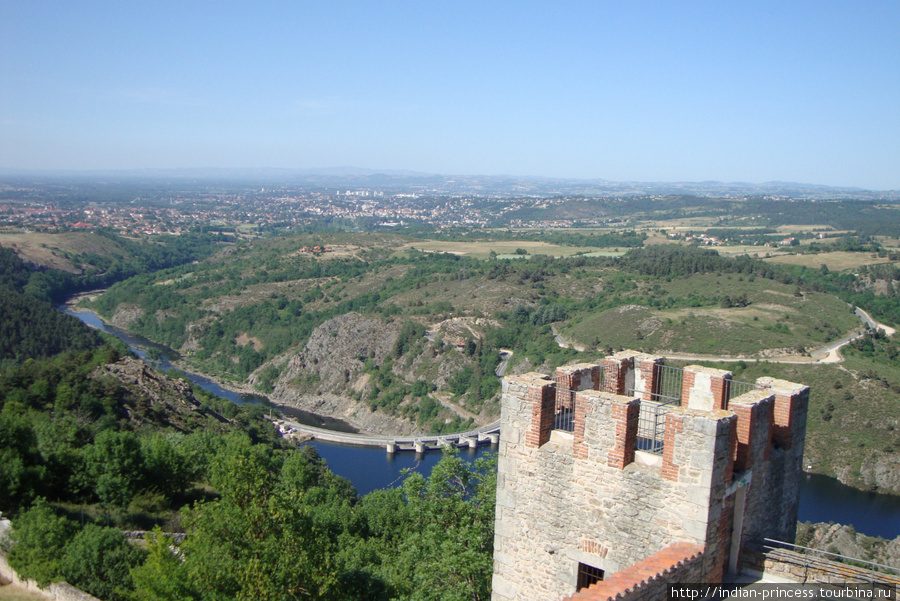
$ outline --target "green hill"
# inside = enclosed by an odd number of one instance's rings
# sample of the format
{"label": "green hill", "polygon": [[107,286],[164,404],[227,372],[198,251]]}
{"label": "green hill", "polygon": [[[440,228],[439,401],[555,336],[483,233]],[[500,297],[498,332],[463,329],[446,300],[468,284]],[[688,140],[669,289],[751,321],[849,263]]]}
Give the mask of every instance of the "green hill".
{"label": "green hill", "polygon": [[[224,247],[207,260],[137,276],[110,288],[91,306],[112,322],[175,349],[187,366],[206,374],[263,391],[280,401],[347,419],[363,429],[442,431],[498,417],[496,366],[500,348],[514,351],[511,371],[550,370],[570,360],[593,360],[618,348],[635,348],[661,355],[680,353],[766,359],[777,354],[810,352],[861,327],[846,300],[869,299],[884,304],[861,279],[844,274],[769,264],[749,257],[723,258],[714,251],[682,246],[662,246],[631,250],[620,258],[531,256],[523,260],[487,259],[412,250],[408,237],[372,234],[311,234],[242,242]],[[811,384],[813,391],[809,453],[816,469],[861,485],[900,490],[900,484],[864,471],[859,457],[884,458],[891,452],[870,444],[871,454],[826,451],[845,437],[869,436],[874,429],[858,418],[869,371],[888,382],[900,382],[888,363],[856,367],[835,366],[797,367],[807,373],[788,374],[775,363],[766,366],[765,373]],[[846,377],[842,394],[852,393],[852,399],[832,399],[835,376]],[[888,424],[894,417],[887,398],[873,414]],[[585,351],[561,348],[552,329]],[[838,431],[834,420],[846,410]],[[814,422],[827,413],[833,422]],[[316,245],[328,250],[307,252]]]}

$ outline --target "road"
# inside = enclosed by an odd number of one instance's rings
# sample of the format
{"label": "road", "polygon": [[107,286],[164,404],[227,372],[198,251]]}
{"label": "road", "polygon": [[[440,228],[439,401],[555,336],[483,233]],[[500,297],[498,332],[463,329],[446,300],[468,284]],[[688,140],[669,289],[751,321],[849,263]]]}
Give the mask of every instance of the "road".
{"label": "road", "polygon": [[473,438],[481,442],[492,439],[491,435],[499,434],[499,420],[474,429],[458,433],[435,435],[403,436],[391,436],[345,433],[304,425],[289,419],[274,419],[276,426],[286,426],[292,430],[291,435],[305,435],[317,441],[358,446],[375,447],[385,448],[390,444],[396,445],[400,450],[411,449],[417,445],[421,445],[433,449],[448,445],[461,446],[468,444],[467,440]]}
{"label": "road", "polygon": [[[685,353],[665,353],[667,359],[691,361],[731,362],[754,362],[765,361],[773,363],[802,364],[829,363],[838,363],[844,361],[839,352],[840,348],[865,334],[866,329],[882,329],[887,336],[892,336],[897,332],[894,328],[877,322],[863,310],[857,307],[854,312],[863,322],[865,329],[852,332],[838,340],[818,349],[811,351],[808,355],[788,354],[766,357],[727,357],[715,355],[705,355]],[[554,332],[554,336],[559,346],[563,348],[568,348],[572,345]]]}

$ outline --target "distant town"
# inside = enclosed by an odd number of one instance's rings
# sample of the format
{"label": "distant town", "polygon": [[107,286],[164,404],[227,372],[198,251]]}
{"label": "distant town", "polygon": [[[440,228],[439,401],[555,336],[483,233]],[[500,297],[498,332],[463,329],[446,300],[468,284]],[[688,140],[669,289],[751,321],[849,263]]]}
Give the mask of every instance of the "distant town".
{"label": "distant town", "polygon": [[407,192],[393,193],[370,189],[351,189],[327,191],[308,190],[260,189],[255,191],[199,192],[136,198],[125,202],[121,200],[92,200],[79,203],[72,199],[47,199],[43,189],[6,187],[0,202],[0,225],[34,231],[51,232],[108,228],[124,235],[178,234],[199,226],[242,233],[271,226],[293,228],[332,222],[350,224],[363,222],[370,227],[396,228],[413,224],[426,224],[432,227],[486,227],[501,224],[512,227],[606,227],[623,224],[623,219],[615,217],[580,220],[558,220],[510,218],[514,213],[530,209],[545,209],[580,198],[569,196],[550,198],[486,198],[475,196],[437,196]]}
{"label": "distant town", "polygon": [[[786,201],[847,200],[896,202],[900,194],[791,184],[647,184],[494,178],[396,177],[365,176],[336,178],[309,178],[303,183],[284,185],[265,178],[262,184],[235,180],[179,179],[67,179],[12,177],[0,178],[0,228],[44,232],[108,229],[124,235],[178,234],[199,227],[247,236],[273,231],[316,226],[349,230],[416,227],[445,228],[505,227],[516,228],[628,228],[630,216],[615,206],[640,197],[649,202],[665,198],[690,196],[736,200],[751,198]],[[702,240],[702,244],[717,244],[715,240]]]}

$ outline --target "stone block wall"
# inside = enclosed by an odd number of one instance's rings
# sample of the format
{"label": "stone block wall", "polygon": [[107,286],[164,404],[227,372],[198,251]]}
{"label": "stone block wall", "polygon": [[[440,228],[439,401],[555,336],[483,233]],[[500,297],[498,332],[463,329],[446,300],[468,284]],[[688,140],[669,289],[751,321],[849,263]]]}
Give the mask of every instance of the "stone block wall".
{"label": "stone block wall", "polygon": [[39,587],[34,580],[20,578],[9,564],[5,553],[0,553],[0,584],[12,584],[51,601],[100,601],[99,599],[65,582],[55,582],[44,588]]}
{"label": "stone block wall", "polygon": [[557,406],[570,406],[573,401],[573,392],[584,390],[599,390],[601,378],[600,366],[596,364],[584,363],[579,363],[558,368],[555,373]]}
{"label": "stone block wall", "polygon": [[702,582],[702,550],[701,546],[684,543],[676,543],[659,552],[576,593],[562,601],[605,601],[611,599],[618,601],[655,601],[667,598],[667,587],[670,584]]}
{"label": "stone block wall", "polygon": [[[684,370],[682,406],[671,409],[666,416],[663,457],[637,456],[635,445],[641,398],[656,392],[659,358],[626,351],[607,358],[600,367],[583,364],[559,370],[555,381],[536,373],[505,378],[502,406],[495,535],[493,601],[527,598],[559,599],[574,592],[579,562],[612,574],[633,566],[677,542],[698,545],[703,552],[696,569],[704,582],[720,581],[729,564],[738,565],[742,535],[775,537],[786,533],[786,524],[796,522],[796,490],[801,464],[808,387],[770,379],[761,379],[758,389],[728,402],[731,373],[692,365]],[[571,399],[574,406],[574,432],[552,431],[554,406],[558,398]]]}
{"label": "stone block wall", "polygon": [[773,378],[759,378],[756,384],[774,395],[773,436],[770,458],[766,465],[768,478],[764,495],[770,500],[769,519],[766,525],[768,537],[784,541],[792,541],[795,537],[806,430],[806,422],[810,388],[806,386]]}
{"label": "stone block wall", "polygon": [[725,490],[724,474],[731,464],[730,432],[735,418],[732,414],[710,415],[688,409],[675,410],[671,461],[672,479],[663,478],[659,468],[633,462],[638,399],[592,390],[576,393],[576,433],[551,437],[539,446],[523,433],[533,431],[531,399],[543,398],[554,383],[532,375],[508,378],[502,411],[495,536],[493,597],[496,601],[526,598],[560,598],[574,591],[579,561],[613,574],[677,542],[687,541],[712,551],[704,557],[701,568],[705,575],[721,572],[724,561],[718,526],[725,509],[722,499],[716,499],[713,491]]}
{"label": "stone block wall", "polygon": [[873,583],[886,588],[891,587],[894,592],[894,599],[900,598],[900,576],[868,570],[858,567],[784,549],[772,549],[767,552],[757,551],[744,551],[743,568],[748,573],[774,581],[783,580],[802,583],[861,584]]}

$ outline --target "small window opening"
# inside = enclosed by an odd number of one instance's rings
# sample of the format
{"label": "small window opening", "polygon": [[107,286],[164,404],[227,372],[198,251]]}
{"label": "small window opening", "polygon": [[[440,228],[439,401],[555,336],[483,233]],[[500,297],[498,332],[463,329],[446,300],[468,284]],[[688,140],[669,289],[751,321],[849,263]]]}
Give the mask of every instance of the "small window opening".
{"label": "small window opening", "polygon": [[579,591],[595,583],[604,579],[604,571],[600,569],[580,562],[578,566],[577,583],[576,591]]}

